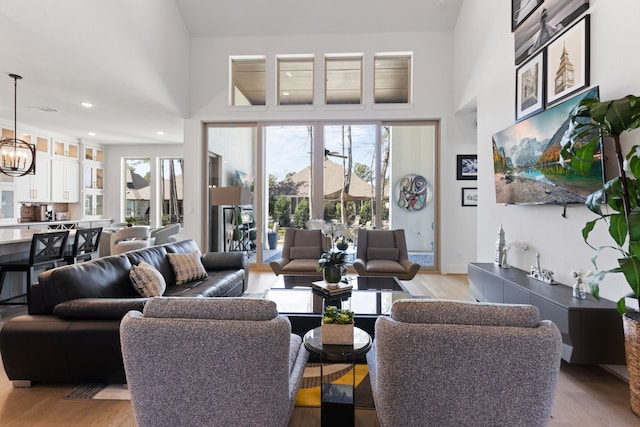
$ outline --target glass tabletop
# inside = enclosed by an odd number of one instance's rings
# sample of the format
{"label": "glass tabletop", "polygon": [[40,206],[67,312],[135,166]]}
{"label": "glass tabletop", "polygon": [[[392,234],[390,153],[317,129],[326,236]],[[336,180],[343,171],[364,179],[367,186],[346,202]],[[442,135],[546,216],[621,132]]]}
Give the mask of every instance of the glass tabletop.
{"label": "glass tabletop", "polygon": [[309,351],[331,357],[351,357],[366,353],[370,349],[372,340],[370,335],[366,331],[354,326],[354,341],[353,345],[334,345],[322,344],[322,327],[316,327],[305,334],[303,338],[304,345]]}
{"label": "glass tabletop", "polygon": [[384,290],[366,291],[356,290],[335,296],[327,296],[308,287],[300,287],[292,289],[273,288],[266,292],[263,298],[275,301],[279,313],[286,314],[321,314],[326,306],[336,306],[343,309],[350,309],[357,315],[386,315],[390,314],[392,303],[399,299],[413,298],[410,294],[404,291]]}
{"label": "glass tabletop", "polygon": [[[409,292],[404,287],[401,281],[394,276],[361,276],[350,274],[345,276],[349,284],[356,290],[384,290]],[[322,276],[314,275],[280,275],[271,289],[292,289],[300,287],[309,289],[314,281],[323,281]]]}

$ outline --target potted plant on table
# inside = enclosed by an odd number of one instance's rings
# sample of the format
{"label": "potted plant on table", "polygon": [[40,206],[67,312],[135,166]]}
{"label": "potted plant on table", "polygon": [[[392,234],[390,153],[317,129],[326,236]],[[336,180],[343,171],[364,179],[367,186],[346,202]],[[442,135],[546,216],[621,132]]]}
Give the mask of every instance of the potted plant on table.
{"label": "potted plant on table", "polygon": [[[634,413],[640,417],[640,312],[627,308],[625,301],[627,297],[640,299],[640,180],[640,145],[634,145],[624,154],[620,138],[621,134],[640,127],[640,97],[629,95],[621,99],[605,101],[589,98],[582,100],[571,114],[571,121],[563,139],[560,162],[581,173],[588,173],[594,161],[593,155],[596,151],[602,135],[604,143],[613,143],[618,167],[618,176],[606,182],[602,188],[588,196],[585,204],[597,217],[586,224],[582,231],[585,242],[594,249],[592,261],[597,270],[597,257],[603,249],[618,251],[618,265],[610,269],[598,271],[590,277],[589,282],[592,295],[599,300],[599,284],[608,273],[622,273],[630,289],[630,293],[617,302],[618,310],[623,316],[627,365],[630,377],[631,407]],[[595,247],[588,240],[591,232],[600,223],[605,224],[613,241],[611,245]]]}
{"label": "potted plant on table", "polygon": [[354,315],[353,311],[346,309],[341,309],[335,306],[327,306],[323,314],[322,323],[322,344],[341,345],[353,345],[354,335]]}
{"label": "potted plant on table", "polygon": [[337,224],[327,223],[323,220],[309,220],[307,223],[307,229],[320,229],[323,235],[327,237],[331,243],[330,249],[323,252],[318,261],[317,271],[322,271],[324,280],[328,283],[334,284],[339,282],[346,271],[346,259],[347,253],[343,251],[334,248],[334,242],[339,238],[343,236],[348,236],[348,228],[343,224]]}

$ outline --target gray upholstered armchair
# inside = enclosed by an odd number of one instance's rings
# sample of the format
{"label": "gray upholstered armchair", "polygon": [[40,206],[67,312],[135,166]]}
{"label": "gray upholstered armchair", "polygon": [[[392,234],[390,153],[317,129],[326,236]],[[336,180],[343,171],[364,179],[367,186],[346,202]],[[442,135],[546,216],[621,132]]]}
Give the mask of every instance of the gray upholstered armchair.
{"label": "gray upholstered armchair", "polygon": [[358,235],[356,257],[353,266],[358,274],[368,276],[395,276],[401,280],[412,280],[420,269],[420,265],[409,260],[404,229],[390,230],[378,230],[358,229]]}
{"label": "gray upholstered armchair", "polygon": [[308,355],[300,337],[291,333],[291,328],[288,318],[279,315],[274,302],[261,299],[239,298],[179,298],[162,297],[150,299],[143,312],[131,311],[123,319],[120,329],[122,351],[126,375],[137,423],[141,426],[171,425],[176,426],[287,426],[301,382]]}
{"label": "gray upholstered armchair", "polygon": [[393,304],[390,317],[381,316],[376,320],[374,345],[367,355],[371,382],[377,413],[382,426],[544,426],[548,423],[552,407],[561,358],[561,336],[557,327],[550,321],[540,321],[537,307],[526,305],[491,304],[437,300],[398,300]]}
{"label": "gray upholstered armchair", "polygon": [[278,260],[270,262],[270,266],[276,275],[283,274],[298,274],[321,275],[323,274],[317,271],[318,261],[325,247],[325,239],[320,230],[292,229],[287,229],[285,233],[281,258]]}

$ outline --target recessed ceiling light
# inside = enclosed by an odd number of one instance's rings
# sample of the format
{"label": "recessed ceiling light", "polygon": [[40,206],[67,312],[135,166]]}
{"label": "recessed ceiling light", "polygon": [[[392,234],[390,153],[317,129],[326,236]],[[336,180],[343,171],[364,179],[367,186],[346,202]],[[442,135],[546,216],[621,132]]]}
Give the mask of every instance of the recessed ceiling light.
{"label": "recessed ceiling light", "polygon": [[94,132],[88,132],[88,135],[91,136],[96,136],[96,133]]}
{"label": "recessed ceiling light", "polygon": [[162,131],[157,131],[156,134],[159,135],[163,135],[166,133]]}
{"label": "recessed ceiling light", "polygon": [[93,104],[88,102],[82,102],[81,105],[86,108],[90,108],[93,107]]}
{"label": "recessed ceiling light", "polygon": [[282,95],[284,96],[288,96],[291,94],[288,92],[282,92]]}
{"label": "recessed ceiling light", "polygon": [[292,73],[290,72],[286,72],[286,76],[291,78],[292,77],[293,77]]}

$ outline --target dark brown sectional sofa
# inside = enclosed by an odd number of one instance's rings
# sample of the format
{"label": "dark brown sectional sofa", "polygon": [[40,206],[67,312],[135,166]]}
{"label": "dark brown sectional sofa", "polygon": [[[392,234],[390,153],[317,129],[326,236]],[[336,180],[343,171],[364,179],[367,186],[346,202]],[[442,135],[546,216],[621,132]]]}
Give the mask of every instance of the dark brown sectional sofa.
{"label": "dark brown sectional sofa", "polygon": [[248,277],[248,258],[246,252],[206,253],[200,259],[208,274],[206,278],[176,286],[176,278],[166,253],[191,253],[199,248],[193,240],[179,242],[156,246],[49,270],[39,275],[39,282],[31,287],[29,314],[10,319],[0,330],[0,350],[5,370],[9,379],[27,385],[31,382],[78,383],[94,382],[111,383],[126,383],[120,347],[119,327],[122,317],[130,310],[142,310],[148,298],[139,297],[129,278],[130,267],[143,261],[153,266],[162,273],[167,286],[163,296],[216,297],[241,296],[246,289]]}

